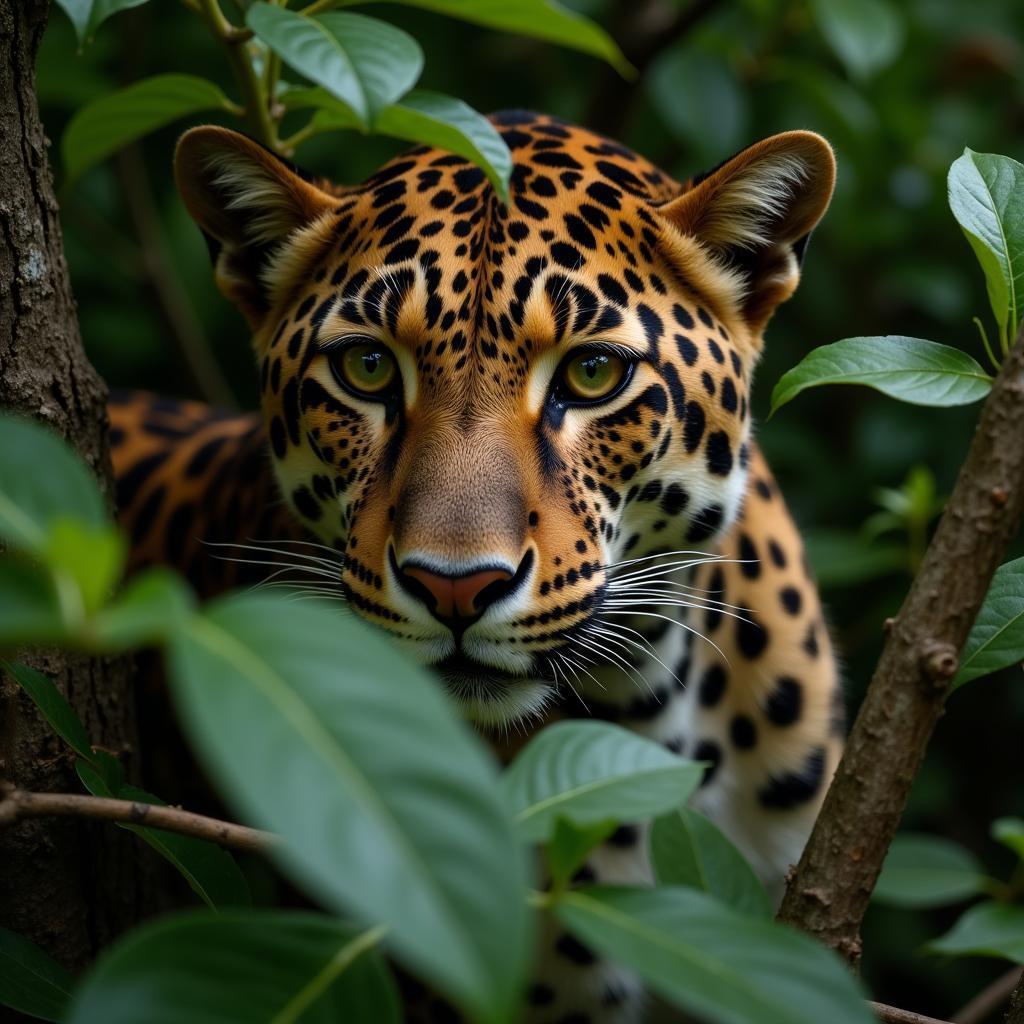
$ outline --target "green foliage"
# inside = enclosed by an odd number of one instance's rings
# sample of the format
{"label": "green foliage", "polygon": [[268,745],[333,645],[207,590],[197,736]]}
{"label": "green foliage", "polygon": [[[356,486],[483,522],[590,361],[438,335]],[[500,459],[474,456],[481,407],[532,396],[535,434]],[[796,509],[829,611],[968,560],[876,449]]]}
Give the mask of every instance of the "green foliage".
{"label": "green foliage", "polygon": [[536,843],[551,837],[559,819],[565,817],[578,826],[594,825],[612,819],[618,821],[637,821],[663,813],[683,803],[699,784],[704,765],[683,760],[652,741],[601,721],[559,722],[541,731],[531,740],[502,777],[502,785],[522,838]]}
{"label": "green foliage", "polygon": [[988,883],[980,864],[970,852],[952,841],[925,834],[900,833],[893,841],[873,894],[876,901],[902,907],[929,907],[955,903],[985,891]]}
{"label": "green foliage", "polygon": [[664,886],[655,890],[593,887],[570,891],[555,904],[555,913],[563,923],[595,950],[636,971],[651,987],[677,1007],[719,1024],[866,1024],[872,1020],[856,982],[843,964],[830,952],[811,939],[771,921],[746,917],[699,890]]}
{"label": "green foliage", "polygon": [[1024,661],[1024,557],[1004,564],[996,571],[982,607],[962,652],[960,668],[953,684],[956,688],[970,681]]}
{"label": "green foliage", "polygon": [[826,40],[852,76],[865,79],[892,63],[898,56],[904,37],[903,19],[897,7],[888,0],[813,0],[812,5],[816,19]]}
{"label": "green foliage", "polygon": [[74,982],[71,974],[53,959],[29,941],[4,927],[0,927],[0,1006],[7,1006],[35,1018],[55,1022],[63,1021]]}
{"label": "green foliage", "polygon": [[64,9],[74,26],[80,46],[90,41],[99,25],[114,13],[139,6],[149,0],[58,0],[59,5]]}
{"label": "green foliage", "polygon": [[1024,964],[1024,907],[1007,905],[994,902],[986,902],[973,907],[962,916],[948,933],[929,944],[929,949],[935,952],[959,956],[993,956]]}
{"label": "green foliage", "polygon": [[686,886],[706,892],[723,903],[746,915],[767,919],[772,916],[772,907],[762,884],[742,855],[720,830],[707,818],[691,808],[683,807],[654,821],[650,837],[650,855],[656,881],[660,885]]}
{"label": "green foliage", "polygon": [[165,917],[136,929],[105,953],[76,993],[67,1024],[140,1024],[250,1024],[254,1022],[321,1024],[343,1020],[355,1024],[397,1024],[401,1020],[395,986],[375,949],[383,928],[361,932],[328,917],[313,914],[238,910],[222,913],[194,912]]}
{"label": "green foliage", "polygon": [[850,338],[814,349],[795,367],[783,375],[772,391],[772,414],[807,388],[836,383],[865,385],[902,401],[925,406],[954,406],[976,402],[988,395],[992,380],[972,357],[956,349],[921,339],[898,336]]}

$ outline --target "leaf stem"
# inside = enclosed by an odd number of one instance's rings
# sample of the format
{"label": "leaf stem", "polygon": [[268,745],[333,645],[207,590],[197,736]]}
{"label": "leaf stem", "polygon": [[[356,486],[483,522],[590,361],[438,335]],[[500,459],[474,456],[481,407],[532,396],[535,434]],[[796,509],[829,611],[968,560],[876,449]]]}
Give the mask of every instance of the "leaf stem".
{"label": "leaf stem", "polygon": [[[972,318],[979,331],[987,355],[994,369],[998,372],[1001,364],[995,357],[992,349],[983,323],[978,316]],[[1004,345],[1004,355],[1006,350]]]}

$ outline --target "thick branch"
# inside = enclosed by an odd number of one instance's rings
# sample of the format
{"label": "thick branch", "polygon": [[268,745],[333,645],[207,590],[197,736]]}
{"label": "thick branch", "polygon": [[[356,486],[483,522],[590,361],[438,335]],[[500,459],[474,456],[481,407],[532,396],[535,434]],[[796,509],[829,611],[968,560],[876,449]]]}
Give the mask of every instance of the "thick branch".
{"label": "thick branch", "polygon": [[1018,967],[1014,967],[1000,976],[966,1004],[953,1016],[952,1024],[982,1024],[990,1015],[1007,1001],[1024,976],[1024,971]]}
{"label": "thick branch", "polygon": [[886,1024],[949,1024],[945,1021],[883,1004],[871,1002],[869,1005],[876,1018]]}
{"label": "thick branch", "polygon": [[183,810],[179,808],[132,801],[65,793],[35,793],[8,787],[0,801],[0,828],[27,818],[66,816],[89,818],[157,828],[247,852],[265,852],[276,839],[273,834]]}
{"label": "thick branch", "polygon": [[1011,997],[1009,1007],[1005,1019],[1005,1024],[1024,1024],[1024,975],[1023,973]]}
{"label": "thick branch", "polygon": [[993,575],[1020,523],[1024,500],[1024,338],[1022,331],[995,381],[951,497],[902,609],[891,623],[885,646],[814,830],[788,886],[778,917],[812,934],[854,963],[859,959],[861,922],[882,864],[957,667],[960,652],[980,608]]}

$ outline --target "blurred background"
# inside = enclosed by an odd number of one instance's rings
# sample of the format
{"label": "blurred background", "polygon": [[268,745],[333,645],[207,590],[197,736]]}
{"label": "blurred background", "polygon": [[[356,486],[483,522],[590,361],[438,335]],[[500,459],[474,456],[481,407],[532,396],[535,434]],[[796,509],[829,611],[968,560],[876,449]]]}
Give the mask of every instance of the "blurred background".
{"label": "blurred background", "polygon": [[[459,96],[481,111],[526,106],[586,124],[628,144],[680,178],[709,167],[761,136],[791,128],[814,128],[833,141],[840,177],[831,211],[809,246],[802,288],[770,325],[755,404],[763,444],[807,537],[845,663],[849,708],[854,712],[880,650],[883,620],[896,611],[969,442],[978,408],[938,410],[909,407],[862,388],[829,388],[808,392],[767,423],[768,397],[777,378],[815,346],[856,335],[904,334],[961,347],[986,364],[973,316],[993,330],[981,273],[946,204],[946,171],[965,147],[1024,159],[1024,5],[1006,0],[634,0],[575,0],[568,4],[609,29],[640,73],[630,82],[593,58],[404,8],[375,5],[373,12],[414,33],[427,54],[422,86]],[[204,243],[175,196],[169,162],[179,126],[156,134],[60,193],[66,248],[87,351],[111,387],[141,387],[248,408],[258,399],[244,322],[214,289]],[[967,686],[952,697],[914,791],[904,827],[951,837],[973,850],[994,876],[1006,878],[1012,857],[987,835],[994,817],[1024,814],[1024,677],[1018,668]],[[178,5],[160,2],[119,14],[80,55],[68,19],[55,7],[39,61],[39,95],[60,185],[58,140],[75,110],[110,89],[165,70],[204,74],[235,95],[224,60],[198,20]],[[942,962],[919,951],[923,942],[948,928],[962,908],[924,912],[875,907],[866,922],[864,974],[878,1000],[946,1018],[1006,967],[994,960]],[[341,182],[357,181],[402,146],[352,133],[315,139],[298,152],[299,163]]]}

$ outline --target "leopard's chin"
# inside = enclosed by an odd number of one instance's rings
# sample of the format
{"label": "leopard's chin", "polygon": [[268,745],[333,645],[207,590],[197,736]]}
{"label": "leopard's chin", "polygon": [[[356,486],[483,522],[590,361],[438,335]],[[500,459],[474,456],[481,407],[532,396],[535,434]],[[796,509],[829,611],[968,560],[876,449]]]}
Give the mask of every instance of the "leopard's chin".
{"label": "leopard's chin", "polygon": [[545,709],[555,699],[555,687],[548,680],[514,675],[459,655],[455,655],[434,666],[463,716],[476,725],[489,728],[511,726],[523,721],[541,717]]}

